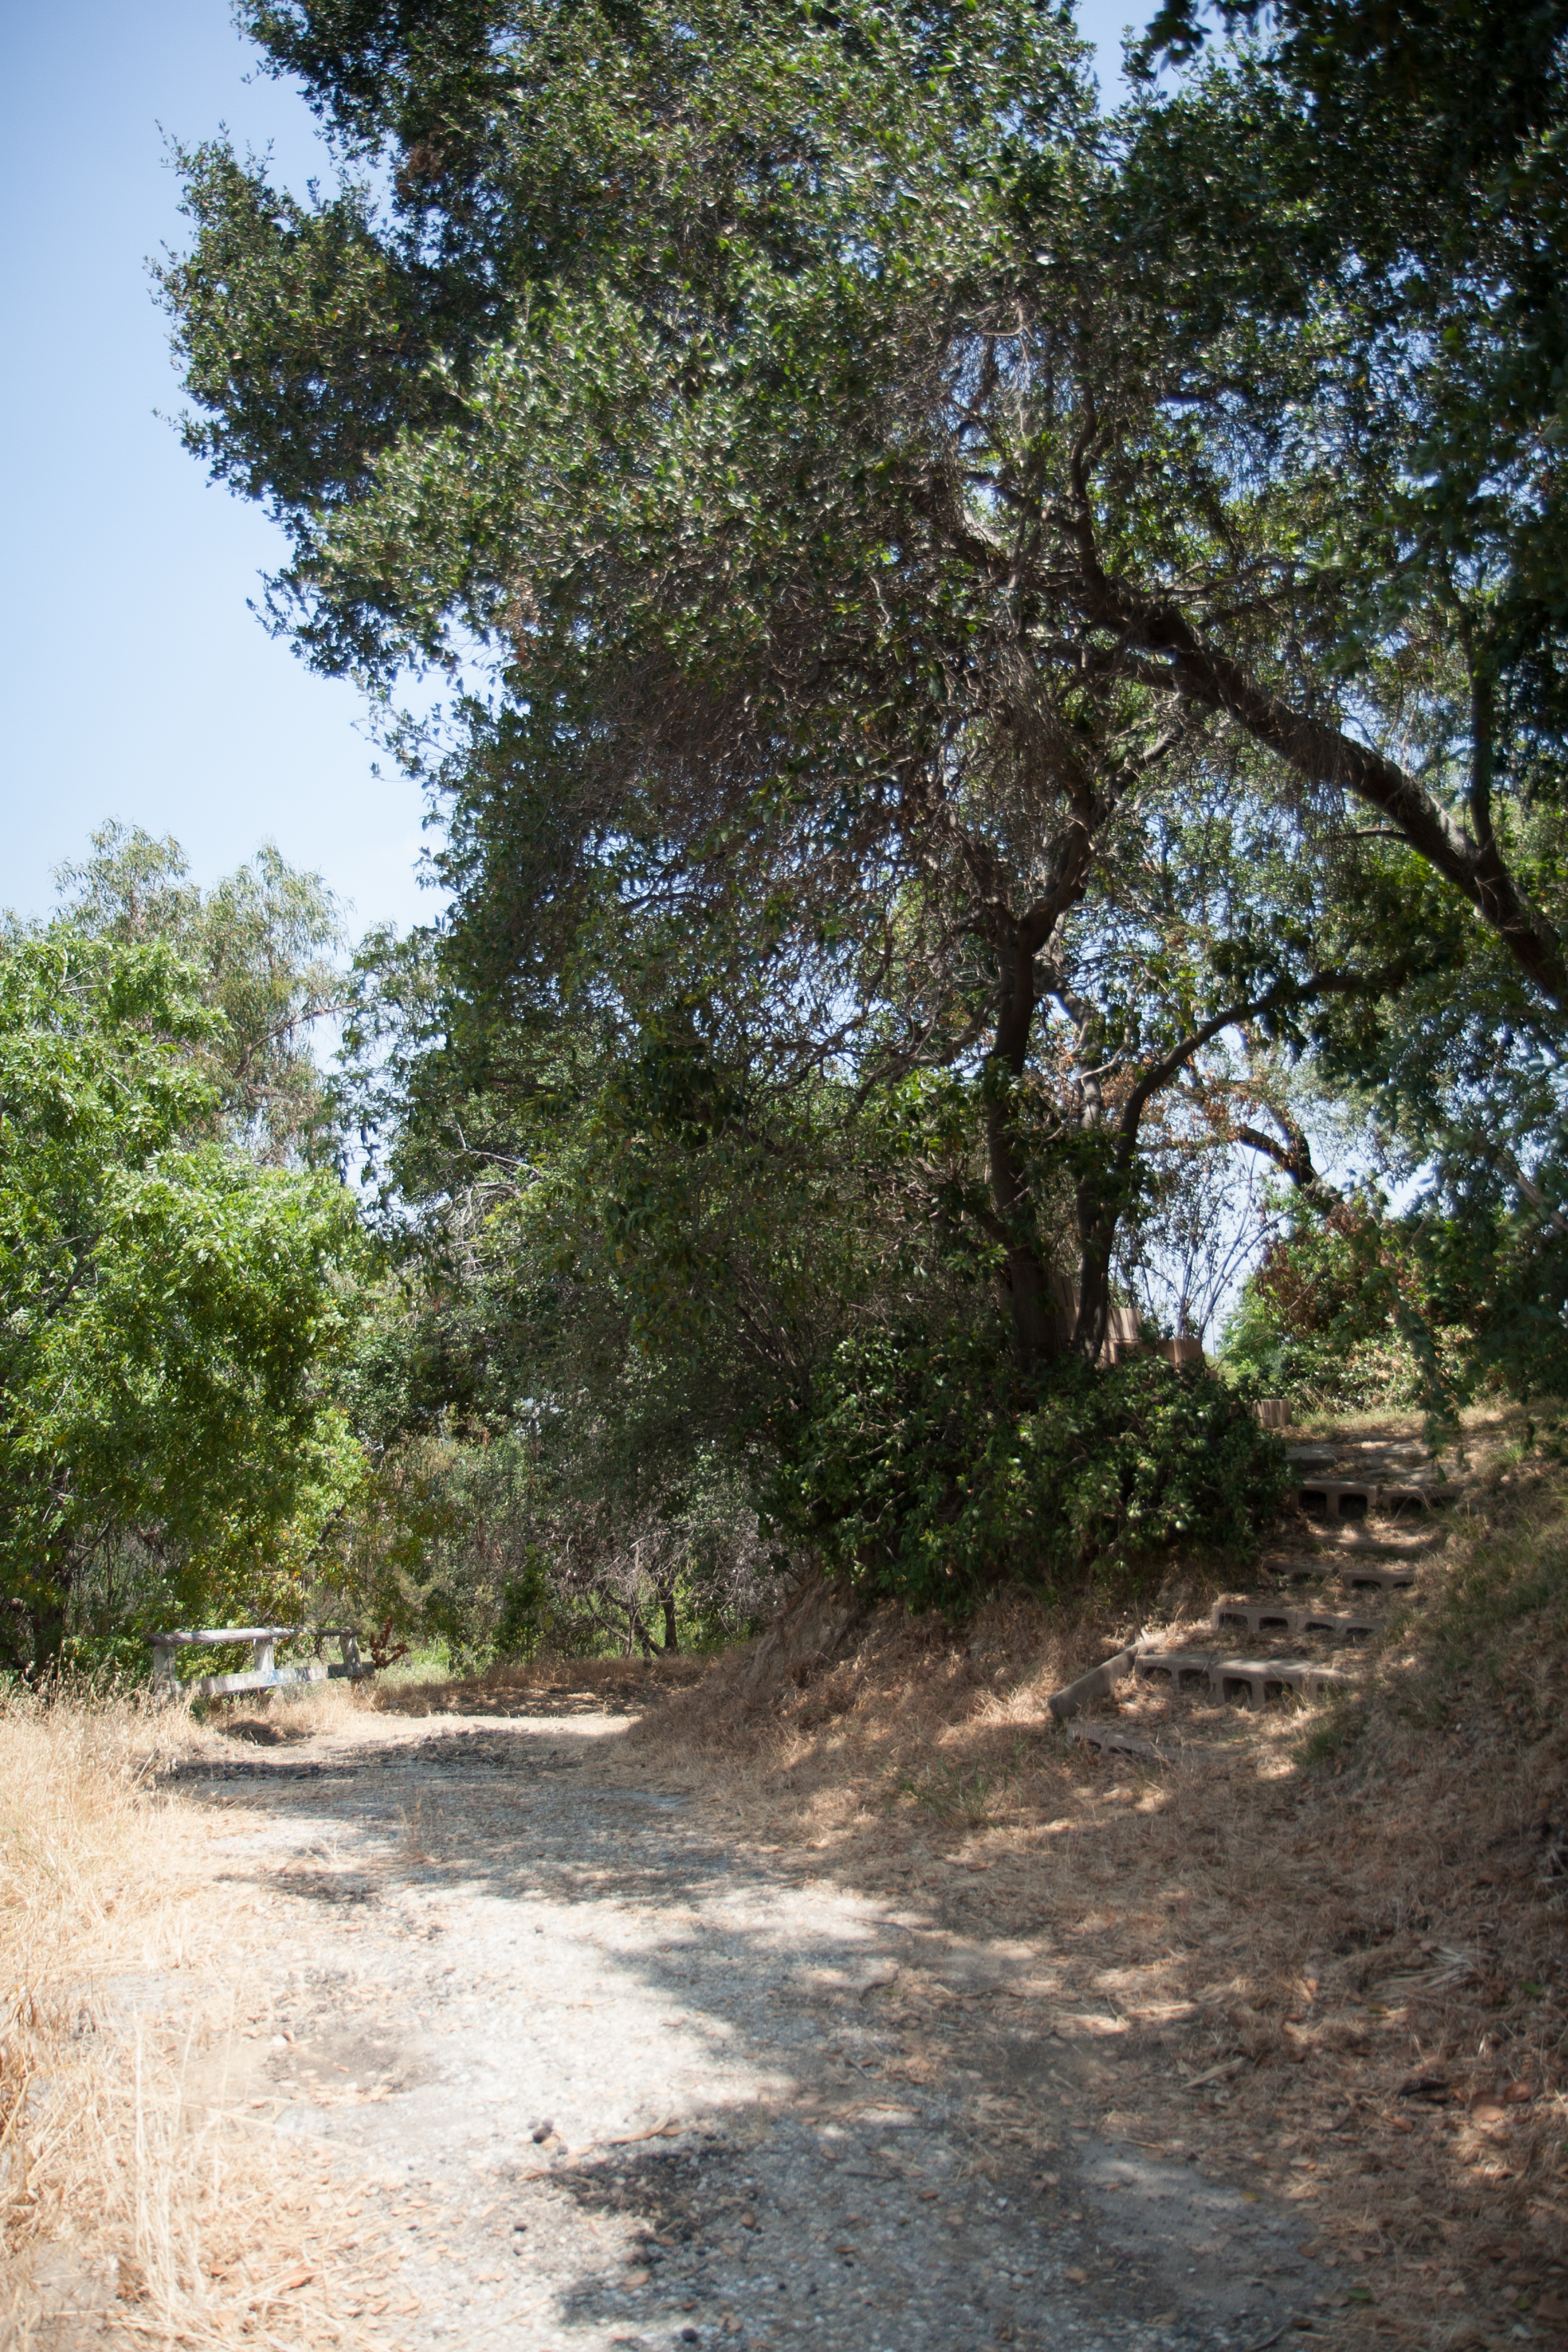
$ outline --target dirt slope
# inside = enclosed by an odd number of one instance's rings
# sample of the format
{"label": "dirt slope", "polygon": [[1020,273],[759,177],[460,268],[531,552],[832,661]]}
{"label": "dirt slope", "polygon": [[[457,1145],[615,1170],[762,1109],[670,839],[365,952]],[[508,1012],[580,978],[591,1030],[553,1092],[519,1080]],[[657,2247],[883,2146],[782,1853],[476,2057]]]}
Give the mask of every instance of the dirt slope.
{"label": "dirt slope", "polygon": [[[1045,1710],[1050,1691],[1142,1631],[1177,1649],[1217,1639],[1202,1621],[1219,1587],[1197,1570],[1174,1577],[1150,1625],[1087,1606],[1074,1622],[1014,1602],[991,1608],[961,1638],[885,1610],[849,1622],[834,1595],[814,1591],[753,1651],[649,1717],[637,1736],[650,1756],[721,1777],[754,1834],[810,1841],[846,1883],[907,1890],[1015,1950],[1043,2005],[1103,2020],[1068,2069],[1082,2125],[1172,2159],[1195,2158],[1301,2216],[1326,2273],[1336,2340],[1568,2343],[1563,2221],[1568,1857],[1568,1544],[1561,1474],[1500,1421],[1474,1427],[1450,1502],[1433,1515],[1322,1530],[1290,1528],[1242,1590],[1296,1602],[1368,1562],[1412,1568],[1410,1590],[1338,1596],[1381,1628],[1353,1657],[1358,1696],[1336,1706],[1246,1709],[1130,1686],[1096,1713],[1159,1748],[1164,1763],[1075,1748]],[[1344,1452],[1410,1449],[1408,1427],[1328,1432]],[[1318,1580],[1290,1580],[1311,1554]]]}

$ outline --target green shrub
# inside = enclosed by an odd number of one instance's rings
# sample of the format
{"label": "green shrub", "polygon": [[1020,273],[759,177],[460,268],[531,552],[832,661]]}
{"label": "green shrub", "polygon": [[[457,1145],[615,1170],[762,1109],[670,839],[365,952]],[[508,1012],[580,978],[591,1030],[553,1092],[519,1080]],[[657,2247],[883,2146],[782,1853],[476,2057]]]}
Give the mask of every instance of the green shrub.
{"label": "green shrub", "polygon": [[1430,1203],[1396,1219],[1371,1195],[1333,1203],[1327,1211],[1298,1203],[1290,1233],[1271,1244],[1246,1286],[1224,1339],[1225,1363],[1266,1392],[1296,1396],[1330,1410],[1417,1409],[1434,1428],[1453,1428],[1458,1409],[1483,1390],[1502,1388],[1523,1400],[1568,1396],[1568,1245],[1531,1221],[1471,1202],[1462,1215],[1440,1215]]}
{"label": "green shrub", "polygon": [[124,1692],[148,1684],[152,1676],[152,1650],[144,1635],[124,1625],[109,1632],[85,1631],[69,1634],[62,1641],[55,1664],[56,1674],[64,1681],[77,1686],[88,1685],[97,1690]]}
{"label": "green shrub", "polygon": [[494,1637],[495,1654],[502,1660],[526,1662],[531,1660],[543,1645],[550,1623],[552,1596],[548,1570],[538,1547],[530,1544],[525,1549],[521,1572],[504,1584],[501,1609]]}
{"label": "green shrub", "polygon": [[1428,1301],[1399,1225],[1383,1218],[1375,1202],[1359,1199],[1337,1203],[1325,1214],[1301,1206],[1289,1234],[1272,1243],[1246,1286],[1224,1339],[1226,1366],[1273,1393],[1307,1398],[1329,1409],[1431,1408],[1444,1388],[1443,1370],[1435,1360]]}
{"label": "green shrub", "polygon": [[1183,1540],[1241,1557],[1254,1549],[1258,1523],[1279,1507],[1288,1478],[1283,1446],[1259,1427],[1242,1396],[1198,1369],[1174,1370],[1160,1358],[1135,1358],[1105,1370],[1067,1359],[1024,1376],[988,1335],[925,1336],[894,1332],[841,1346],[829,1367],[774,1496],[779,1517],[816,1546],[832,1568],[921,1607],[959,1613],[997,1584],[1014,1579],[1050,1596]]}

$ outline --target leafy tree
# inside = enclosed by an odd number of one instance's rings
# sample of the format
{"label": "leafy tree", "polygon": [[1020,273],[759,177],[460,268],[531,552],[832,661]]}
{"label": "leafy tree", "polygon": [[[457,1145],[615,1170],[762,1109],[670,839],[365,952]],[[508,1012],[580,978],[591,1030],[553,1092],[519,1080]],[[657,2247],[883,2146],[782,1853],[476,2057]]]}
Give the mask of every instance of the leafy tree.
{"label": "leafy tree", "polygon": [[[1377,992],[1433,950],[1402,919],[1391,961],[1331,908],[1290,905],[1290,855],[1275,845],[1287,905],[1215,934],[1108,890],[1193,801],[1256,810],[1259,760],[1227,700],[1191,694],[1106,605],[1107,582],[1178,568],[1229,613],[1260,533],[1228,415],[1234,353],[1215,349],[1195,394],[1191,349],[1118,256],[1113,178],[1061,23],[1025,6],[956,17],[774,7],[738,32],[723,10],[602,14],[498,4],[404,16],[305,5],[253,12],[267,55],[305,84],[345,147],[392,163],[386,216],[360,187],[304,214],[219,148],[187,158],[196,245],[165,277],[193,393],[208,412],[192,432],[220,474],[273,499],[299,551],[277,609],[327,667],[450,658],[456,642],[495,649],[497,704],[475,707],[444,778],[458,797],[451,856],[469,964],[452,993],[541,1013],[581,975],[635,1023],[696,1017],[710,1061],[849,1066],[863,1088],[930,1066],[962,1069],[987,1167],[986,1227],[1024,1359],[1102,1345],[1117,1226],[1136,1190],[1139,1127],[1148,1102],[1236,1020],[1285,1024],[1328,994]],[[407,350],[406,388],[342,363],[341,303],[381,305],[378,348]],[[1349,854],[1388,908],[1411,909],[1393,859]],[[1296,866],[1320,826],[1295,804]]]}
{"label": "leafy tree", "polygon": [[271,845],[207,893],[190,880],[188,864],[175,841],[111,823],[93,834],[91,856],[61,867],[59,922],[72,932],[129,945],[162,940],[202,975],[202,997],[224,1016],[209,1034],[191,1042],[215,1087],[225,1124],[258,1157],[276,1163],[309,1151],[327,1138],[331,1118],[328,1093],[311,1046],[312,1029],[344,1005],[344,976],[330,958],[344,943],[338,908],[319,877],[290,868]]}
{"label": "leafy tree", "polygon": [[[1140,108],[1127,180],[1142,191],[1151,268],[1194,256],[1186,281],[1214,310],[1286,352],[1321,334],[1324,390],[1311,427],[1341,472],[1339,541],[1275,539],[1281,618],[1306,649],[1320,638],[1343,704],[1374,746],[1391,740],[1436,795],[1480,914],[1451,973],[1410,993],[1380,1035],[1367,1025],[1335,1048],[1330,1083],[1367,1087],[1390,1166],[1404,1179],[1425,1167],[1439,1222],[1470,1224],[1484,1254],[1505,1227],[1517,1231],[1542,1299],[1557,1283],[1547,1259],[1563,1185],[1563,404],[1568,336],[1564,301],[1564,9],[1554,0],[1511,10],[1448,2],[1397,10],[1343,0],[1203,8],[1166,0],[1144,43],[1145,58],[1198,59],[1174,98]],[[1245,399],[1260,423],[1286,430],[1287,377],[1249,376]],[[1207,37],[1218,26],[1256,36],[1221,47]]]}
{"label": "leafy tree", "polygon": [[[1149,267],[1181,267],[1205,334],[1216,316],[1262,362],[1247,377],[1244,400],[1257,432],[1292,436],[1291,412],[1316,379],[1310,435],[1341,478],[1303,534],[1270,536],[1281,628],[1293,632],[1301,682],[1324,668],[1368,746],[1437,791],[1428,809],[1402,795],[1392,767],[1354,785],[1464,890],[1541,996],[1563,1008],[1560,866],[1562,704],[1560,418],[1565,326],[1562,292],[1564,12],[1555,0],[1513,11],[1448,4],[1396,11],[1348,0],[1287,0],[1280,8],[1222,7],[1223,20],[1261,32],[1190,75],[1174,100],[1152,100],[1136,113],[1125,184],[1143,207]],[[1172,0],[1152,25],[1144,55],[1192,56],[1204,41],[1200,8]],[[1301,690],[1281,697],[1274,723],[1301,726]],[[1383,736],[1366,725],[1368,694],[1386,706]]]}
{"label": "leafy tree", "polygon": [[[317,664],[388,686],[404,663],[479,676],[438,743],[402,743],[446,801],[451,919],[377,963],[364,1113],[443,1265],[420,1318],[427,1413],[511,1413],[528,1395],[564,1400],[559,1469],[580,1495],[617,1492],[608,1558],[711,1441],[856,1480],[856,1381],[895,1432],[908,1362],[951,1401],[948,1370],[998,1347],[987,1285],[1005,1299],[1016,1362],[932,1440],[933,1478],[889,1489],[888,1558],[925,1558],[973,1462],[998,1508],[1021,1416],[1062,1410],[1104,1339],[1122,1230],[1185,1141],[1301,1159],[1270,1071],[1301,1053],[1380,1099],[1416,1150],[1424,1017],[1446,1022],[1448,1132],[1500,1018],[1511,1040],[1520,1182],[1551,1172],[1521,1109],[1552,1096],[1563,1006],[1554,385],[1515,334],[1552,317],[1557,196],[1551,71],[1448,162],[1365,11],[1338,69],[1333,11],[1287,10],[1281,38],[1242,45],[1101,123],[1063,20],[1030,7],[561,7],[553,0],[257,0],[244,14],[271,68],[298,78],[345,165],[333,194],[297,204],[220,143],[185,157],[193,243],[163,274],[193,402],[191,445],[292,533],[273,614]],[[1463,11],[1437,10],[1450,86]]]}
{"label": "leafy tree", "polygon": [[[779,625],[757,552],[787,565],[794,643],[863,662],[867,622],[931,701],[954,674],[924,625],[898,641],[903,567],[928,550],[954,599],[1003,597],[1035,687],[1061,675],[1139,684],[1169,711],[1246,735],[1298,790],[1365,801],[1491,925],[1531,987],[1560,1006],[1565,981],[1550,875],[1528,823],[1534,771],[1554,759],[1558,180],[1558,9],[1499,32],[1465,7],[1434,9],[1406,35],[1358,6],[1288,7],[1276,47],[1134,110],[1114,143],[1096,142],[1056,24],[995,7],[972,17],[881,13],[861,24],[779,8],[736,31],[722,14],[622,19],[501,1],[405,13],[304,1],[249,12],[274,68],[294,73],[350,152],[388,160],[394,201],[383,222],[361,185],[303,215],[217,148],[189,158],[198,245],[165,278],[205,421],[193,434],[221,473],[272,498],[297,534],[305,637],[328,663],[385,654],[388,623],[432,646],[447,613],[504,627],[598,547],[655,566],[692,638]],[[675,585],[683,539],[724,604],[710,633]],[[1448,139],[1464,91],[1493,68],[1487,103]],[[1195,11],[1176,6],[1153,37],[1190,47]],[[403,361],[367,386],[365,345]],[[533,531],[524,469],[552,509]]]}
{"label": "leafy tree", "polygon": [[131,1602],[188,1617],[239,1601],[267,1609],[282,1601],[359,1476],[359,1451],[330,1393],[330,1365],[344,1336],[356,1244],[354,1217],[335,1178],[268,1171],[211,1138],[220,1095],[202,1065],[223,1034],[196,973],[161,940],[135,945],[87,938],[58,926],[10,935],[0,946],[0,1582],[10,1608],[13,1662],[36,1669],[55,1662],[68,1633],[113,1633],[124,1622],[126,1595],[113,1591],[115,1570],[133,1557],[141,1582]]}
{"label": "leafy tree", "polygon": [[[814,1364],[845,1323],[869,1312],[891,1246],[868,1211],[869,1173],[821,1087],[776,1098],[713,1071],[667,1035],[595,1055],[584,1024],[561,1024],[548,1037],[504,1027],[482,1082],[462,1051],[408,1050],[410,959],[400,954],[377,973],[382,989],[361,1036],[374,1127],[390,1148],[388,1240],[402,1248],[406,1302],[368,1335],[359,1353],[356,1410],[395,1485],[431,1474],[455,1521],[405,1583],[402,1603],[426,1624],[456,1609],[471,1643],[541,1549],[549,1560],[549,1636],[564,1644],[677,1645],[747,1623],[777,1566],[757,1523],[761,1481],[777,1442],[805,1409]],[[382,1055],[387,1027],[401,1045]]]}
{"label": "leafy tree", "polygon": [[1458,1409],[1486,1389],[1502,1384],[1524,1400],[1560,1399],[1568,1393],[1568,1231],[1562,1222],[1489,1198],[1464,1200],[1451,1212],[1429,1199],[1395,1216],[1374,1188],[1361,1188],[1343,1199],[1322,1186],[1297,1203],[1245,1286],[1224,1338],[1228,1369],[1277,1392],[1294,1393],[1331,1406],[1414,1406],[1425,1412],[1433,1433],[1455,1433]]}

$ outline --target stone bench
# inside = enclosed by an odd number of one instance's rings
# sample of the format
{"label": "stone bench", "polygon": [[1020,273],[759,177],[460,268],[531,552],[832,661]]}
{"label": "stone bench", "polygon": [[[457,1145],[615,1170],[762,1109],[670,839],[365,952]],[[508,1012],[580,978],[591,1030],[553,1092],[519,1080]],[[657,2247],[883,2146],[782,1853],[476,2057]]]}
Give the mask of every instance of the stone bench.
{"label": "stone bench", "polygon": [[[318,1658],[298,1665],[277,1666],[275,1653],[278,1641],[299,1638],[310,1630],[303,1626],[276,1625],[201,1630],[173,1630],[151,1633],[153,1686],[188,1698],[209,1697],[311,1685],[331,1677],[367,1678],[375,1670],[361,1661],[355,1633],[349,1627],[319,1628],[315,1635],[317,1645],[330,1635],[340,1639],[342,1663],[328,1664]],[[253,1664],[250,1671],[200,1676],[181,1684],[173,1667],[177,1651],[187,1647],[212,1648],[244,1643],[251,1647]]]}
{"label": "stone bench", "polygon": [[376,1670],[374,1665],[362,1660],[356,1633],[351,1627],[319,1627],[316,1634],[318,1652],[322,1641],[337,1638],[340,1648],[340,1661],[327,1664],[328,1677],[355,1680],[372,1678]]}

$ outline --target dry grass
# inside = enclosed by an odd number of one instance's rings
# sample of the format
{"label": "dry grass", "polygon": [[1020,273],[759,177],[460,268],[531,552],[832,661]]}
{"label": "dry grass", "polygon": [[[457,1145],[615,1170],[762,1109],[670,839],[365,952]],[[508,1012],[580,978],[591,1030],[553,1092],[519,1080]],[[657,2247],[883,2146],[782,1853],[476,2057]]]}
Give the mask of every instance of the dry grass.
{"label": "dry grass", "polygon": [[365,1686],[363,1703],[379,1712],[411,1715],[524,1713],[541,1706],[552,1712],[632,1712],[656,1706],[669,1695],[702,1683],[711,1661],[680,1653],[650,1660],[625,1658],[575,1659],[548,1656],[525,1664],[499,1664],[475,1679],[439,1676],[390,1680]]}
{"label": "dry grass", "polygon": [[333,1680],[200,1704],[199,1715],[184,1716],[180,1708],[166,1711],[174,1722],[185,1722],[184,1751],[196,1760],[223,1755],[225,1739],[268,1746],[300,1744],[316,1737],[350,1730],[356,1719],[379,1706],[375,1685]]}
{"label": "dry grass", "polygon": [[66,2349],[89,2342],[335,2344],[352,2338],[313,2287],[330,2246],[323,2185],[192,2088],[222,2057],[255,1991],[235,1972],[231,1897],[200,1870],[210,1825],[160,1786],[170,1768],[214,1750],[216,1740],[178,1708],[22,1698],[0,1706],[0,2229],[4,2249],[0,2344]]}
{"label": "dry grass", "polygon": [[[715,1802],[759,1844],[809,1847],[813,1868],[897,1892],[1008,1960],[1018,1994],[1055,2034],[1075,2099],[1102,2128],[1207,2163],[1301,2207],[1347,2304],[1337,2338],[1449,2347],[1505,2341],[1528,2309],[1531,2341],[1568,2342],[1568,2252],[1563,2227],[1568,2151],[1568,1954],[1563,1953],[1568,1860],[1568,1486],[1559,1470],[1518,1465],[1510,1428],[1495,1415],[1469,1430],[1470,1493],[1446,1548],[1424,1565],[1413,1603],[1392,1612],[1362,1700],[1353,1708],[1256,1714],[1146,1693],[1110,1711],[1158,1741],[1173,1760],[1160,1771],[1074,1748],[1048,1717],[1047,1695],[1137,1630],[1126,1618],[1086,1605],[1070,1622],[1018,1599],[993,1605],[961,1635],[883,1609],[817,1667],[778,1675],[760,1706],[755,1657],[727,1660],[632,1733],[648,1763],[706,1775]],[[1212,1597],[1212,1580],[1197,1570],[1169,1586],[1150,1617],[1177,1638]],[[906,2074],[918,2082],[943,2064],[918,2004],[907,2016]],[[1009,2128],[1028,2143],[1029,2101],[1015,2102]]]}

